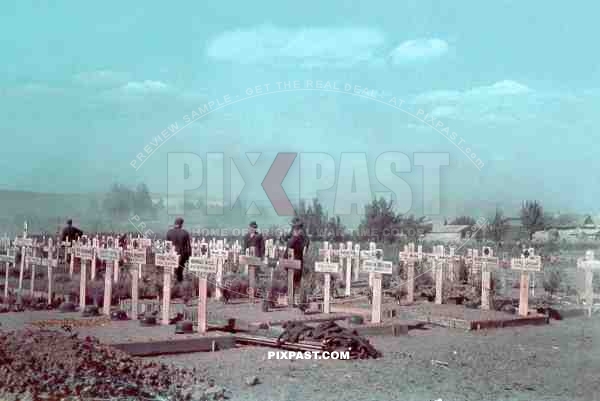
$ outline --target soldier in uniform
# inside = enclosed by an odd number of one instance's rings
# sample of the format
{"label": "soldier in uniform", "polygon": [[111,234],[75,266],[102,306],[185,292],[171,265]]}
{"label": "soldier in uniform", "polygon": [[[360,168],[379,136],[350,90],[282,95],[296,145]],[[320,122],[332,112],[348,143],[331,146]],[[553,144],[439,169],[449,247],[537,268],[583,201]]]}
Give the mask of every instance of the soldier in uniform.
{"label": "soldier in uniform", "polygon": [[176,270],[177,279],[178,283],[183,281],[183,273],[184,267],[191,255],[191,239],[189,233],[182,228],[184,221],[182,218],[177,218],[175,221],[174,227],[167,232],[166,239],[167,241],[171,241],[176,251],[179,255],[179,266]]}
{"label": "soldier in uniform", "polygon": [[249,229],[247,233],[244,238],[244,250],[255,246],[255,256],[262,258],[264,257],[265,249],[265,241],[262,235],[256,231],[258,227],[256,222],[252,221],[249,225]]}

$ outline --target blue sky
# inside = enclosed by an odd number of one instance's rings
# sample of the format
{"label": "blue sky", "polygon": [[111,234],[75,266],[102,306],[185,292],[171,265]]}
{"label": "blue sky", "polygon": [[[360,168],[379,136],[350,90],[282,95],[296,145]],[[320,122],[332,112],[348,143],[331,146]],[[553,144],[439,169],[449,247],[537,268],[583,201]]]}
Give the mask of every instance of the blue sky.
{"label": "blue sky", "polygon": [[[265,152],[265,172],[276,151],[329,152],[337,161],[342,152],[367,152],[370,164],[382,151],[416,152],[449,152],[450,165],[442,171],[442,209],[449,214],[499,203],[514,207],[523,199],[539,199],[551,209],[599,212],[596,202],[599,180],[593,172],[597,168],[600,72],[599,56],[589,44],[600,34],[596,19],[600,6],[593,2],[550,4],[540,1],[455,2],[427,1],[363,1],[348,7],[345,1],[316,2],[230,1],[206,3],[183,1],[175,3],[107,1],[93,5],[67,0],[51,6],[35,6],[23,1],[4,6],[0,18],[0,127],[5,138],[0,149],[0,188],[50,192],[84,192],[105,190],[113,182],[146,182],[153,191],[167,191],[167,153],[172,152],[222,152],[239,159],[248,151]],[[167,143],[136,172],[129,163],[161,131],[211,100],[243,93],[248,87],[292,80],[321,80],[376,89],[386,100],[395,95],[413,115],[421,108],[458,134],[486,165],[479,170],[452,142],[416,118],[375,101],[339,93],[304,91],[277,93],[233,104],[187,127]],[[423,173],[415,167],[403,176],[413,190],[413,212],[420,213]],[[291,193],[299,186],[292,178],[285,184]]]}

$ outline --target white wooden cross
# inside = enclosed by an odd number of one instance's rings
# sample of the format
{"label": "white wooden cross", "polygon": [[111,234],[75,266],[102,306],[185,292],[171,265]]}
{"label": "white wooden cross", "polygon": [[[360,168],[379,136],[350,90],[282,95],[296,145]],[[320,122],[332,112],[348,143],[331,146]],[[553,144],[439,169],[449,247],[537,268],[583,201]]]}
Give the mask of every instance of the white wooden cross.
{"label": "white wooden cross", "polygon": [[462,258],[454,252],[456,251],[454,247],[450,247],[448,256],[447,261],[449,265],[448,274],[449,281],[453,283],[459,279],[459,274],[460,262]]}
{"label": "white wooden cross", "polygon": [[491,269],[497,269],[499,265],[499,259],[493,255],[493,250],[489,247],[483,247],[481,256],[478,259],[478,264],[480,263],[482,267],[481,294],[481,310],[490,310],[491,279]]}
{"label": "white wooden cross", "polygon": [[415,264],[421,261],[423,257],[422,247],[420,244],[418,247],[418,252],[415,252],[415,246],[414,242],[404,246],[404,251],[400,252],[399,259],[405,263],[407,272],[406,286],[407,294],[407,301],[411,303],[414,302],[415,273]]}
{"label": "white wooden cross", "polygon": [[21,259],[19,279],[18,290],[20,294],[22,291],[24,271],[26,267],[26,257],[29,250],[33,245],[33,238],[26,238],[27,232],[25,231],[22,238],[15,238],[14,245],[21,248]]}
{"label": "white wooden cross", "polygon": [[88,241],[87,236],[83,235],[77,242],[77,255],[80,260],[80,298],[79,296],[80,304],[80,311],[83,311],[85,307],[87,278],[87,262],[88,260],[92,265],[95,258],[94,249]]}
{"label": "white wooden cross", "polygon": [[594,270],[600,270],[600,261],[595,260],[595,252],[589,249],[586,253],[585,258],[579,258],[577,261],[577,267],[580,269],[584,269],[585,278],[584,291],[586,304],[588,305],[588,316],[592,316],[592,308],[594,299],[593,284],[593,280]]}
{"label": "white wooden cross", "polygon": [[339,248],[339,256],[340,264],[342,267],[345,259],[345,296],[351,296],[352,268],[352,257],[353,255],[352,242],[350,241],[345,244],[340,243]]}
{"label": "white wooden cross", "polygon": [[353,276],[355,281],[358,281],[361,269],[360,262],[360,255],[361,253],[360,248],[360,244],[355,244],[352,256],[354,267],[354,272]]}
{"label": "white wooden cross", "polygon": [[435,298],[435,304],[441,305],[443,302],[443,298],[444,264],[446,260],[445,249],[443,245],[434,246],[433,251],[432,259],[434,272],[436,293]]}
{"label": "white wooden cross", "polygon": [[132,299],[131,316],[129,317],[133,320],[138,320],[139,288],[139,280],[141,276],[142,268],[147,262],[147,248],[142,248],[139,240],[134,239],[130,242],[132,246],[124,251],[124,262],[129,265],[132,281],[131,295]]}
{"label": "white wooden cross", "polygon": [[224,263],[227,257],[227,252],[224,248],[224,244],[223,240],[219,240],[215,242],[215,238],[212,242],[216,244],[214,248],[210,255],[215,257],[217,262],[217,268],[215,280],[216,283],[215,288],[215,296],[217,300],[221,300],[223,298],[222,291],[223,267]]}
{"label": "white wooden cross", "polygon": [[28,248],[32,255],[25,255],[26,260],[26,264],[31,272],[30,287],[30,293],[33,298],[35,289],[35,283],[36,267],[41,265],[41,259],[38,255],[40,254],[39,250],[42,245],[37,243],[37,239],[33,239],[33,242],[31,248]]}
{"label": "white wooden cross", "polygon": [[56,246],[52,238],[48,238],[47,245],[43,248],[48,254],[47,258],[42,260],[42,265],[47,266],[47,278],[48,282],[47,295],[47,301],[48,305],[52,305],[53,291],[53,268],[58,266],[58,252],[56,252],[56,258],[54,258],[54,254]]}
{"label": "white wooden cross", "polygon": [[15,256],[15,249],[11,248],[10,239],[6,238],[2,240],[2,241],[6,254],[4,255],[0,255],[0,262],[4,262],[5,266],[5,270],[4,293],[4,300],[8,305],[8,282],[9,276],[10,264],[14,265],[16,257]]}
{"label": "white wooden cross", "polygon": [[326,315],[330,313],[330,302],[331,294],[330,290],[331,284],[331,274],[337,274],[339,270],[339,263],[331,263],[332,247],[328,241],[324,241],[320,250],[319,253],[323,258],[323,262],[315,262],[315,272],[322,273],[324,274],[323,301],[323,311]]}
{"label": "white wooden cross", "polygon": [[[383,250],[379,249],[377,249],[377,246],[375,242],[370,242],[369,245],[369,250],[361,251],[360,254],[361,259],[365,260],[376,259],[377,259],[379,254],[382,258],[383,256]],[[373,281],[374,273],[369,273],[369,285],[372,289],[373,283]]]}
{"label": "white wooden cross", "polygon": [[246,266],[245,270],[247,271],[249,284],[248,287],[248,293],[250,301],[254,303],[257,290],[256,279],[256,269],[259,267],[265,266],[264,260],[256,255],[256,247],[251,247],[245,249],[245,255],[239,255],[239,264]]}
{"label": "white wooden cross", "polygon": [[[120,256],[120,250],[116,246],[116,242],[110,237],[103,241],[105,248],[98,249],[98,258],[106,263],[105,278],[104,299],[103,306],[103,314],[110,315],[111,302],[112,296],[112,289],[113,271],[114,265],[118,263]],[[112,244],[112,248],[108,246]]]}
{"label": "white wooden cross", "polygon": [[166,241],[165,246],[164,253],[157,253],[155,256],[155,265],[163,267],[163,285],[162,312],[161,325],[169,325],[170,321],[171,282],[171,277],[175,269],[179,267],[179,256],[176,252],[175,248],[170,241]]}
{"label": "white wooden cross", "polygon": [[232,248],[233,252],[233,263],[237,265],[240,265],[239,258],[240,257],[242,248],[239,242],[239,240],[236,240]]}
{"label": "white wooden cross", "polygon": [[[294,252],[291,248],[286,250],[288,251],[287,258],[283,258],[284,254],[282,254],[278,264],[283,268],[287,270],[287,290],[288,306],[294,306],[294,270],[302,270],[302,264],[300,260],[294,260]],[[285,247],[282,249],[286,249]]]}
{"label": "white wooden cross", "polygon": [[540,255],[535,257],[533,247],[528,250],[524,250],[522,256],[519,258],[511,258],[511,269],[521,271],[520,288],[519,315],[522,316],[528,316],[529,278],[530,273],[540,272],[542,269],[542,263]]}
{"label": "white wooden cross", "polygon": [[206,333],[208,326],[208,309],[207,304],[208,300],[207,291],[207,278],[208,274],[215,274],[217,271],[217,261],[215,257],[201,256],[192,256],[188,261],[188,267],[189,271],[198,275],[199,279],[198,313],[197,311],[198,333]]}
{"label": "white wooden cross", "polygon": [[373,279],[372,294],[373,292],[372,303],[372,315],[371,322],[377,324],[381,323],[382,313],[382,274],[387,274],[391,275],[393,271],[393,263],[379,259],[374,259],[370,258],[363,261],[362,270],[372,275]]}

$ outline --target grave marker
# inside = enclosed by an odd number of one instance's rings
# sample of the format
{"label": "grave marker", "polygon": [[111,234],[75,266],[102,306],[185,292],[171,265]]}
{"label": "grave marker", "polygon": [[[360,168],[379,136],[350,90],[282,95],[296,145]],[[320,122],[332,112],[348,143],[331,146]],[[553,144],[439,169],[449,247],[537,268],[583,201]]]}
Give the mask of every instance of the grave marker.
{"label": "grave marker", "polygon": [[344,266],[344,259],[345,261],[345,296],[351,296],[352,268],[352,254],[353,256],[352,242],[347,242],[345,246],[342,242],[340,245],[339,254],[340,266]]}
{"label": "grave marker", "polygon": [[391,275],[393,271],[393,262],[384,261],[379,259],[366,259],[363,263],[363,271],[367,272],[373,276],[373,284],[372,289],[373,293],[372,302],[372,317],[371,322],[377,324],[381,323],[382,311],[382,274],[387,274]]}
{"label": "grave marker", "polygon": [[223,286],[222,284],[223,272],[223,268],[224,262],[227,257],[227,252],[224,248],[224,244],[223,240],[216,241],[213,237],[213,242],[214,246],[212,252],[209,256],[214,256],[216,260],[217,265],[217,269],[215,277],[215,283],[216,281],[215,290],[215,295],[217,300],[222,300],[223,296],[222,291]]}
{"label": "grave marker", "polygon": [[400,253],[400,260],[406,263],[407,271],[406,287],[407,293],[407,301],[411,303],[414,302],[415,272],[415,263],[420,262],[423,256],[422,251],[421,245],[418,246],[418,252],[415,252],[415,246],[414,242],[404,246],[404,251]]}
{"label": "grave marker", "polygon": [[188,262],[188,268],[190,272],[197,274],[199,278],[198,315],[198,333],[205,333],[207,330],[208,311],[207,302],[208,297],[207,294],[207,278],[208,274],[212,274],[217,272],[217,263],[215,257],[201,256],[192,256]]}
{"label": "grave marker", "polygon": [[164,253],[157,253],[155,256],[155,265],[163,268],[163,283],[162,314],[161,325],[169,325],[170,319],[171,279],[174,269],[179,268],[179,256],[176,252],[170,241],[166,241],[165,244]]}
{"label": "grave marker", "polygon": [[14,249],[10,249],[10,240],[5,249],[6,254],[0,256],[0,261],[5,263],[5,268],[4,292],[4,300],[8,305],[8,293],[9,273],[11,263],[14,267],[16,257]]}
{"label": "grave marker", "polygon": [[588,316],[591,317],[594,298],[593,286],[593,282],[594,270],[600,270],[600,261],[595,260],[595,252],[589,249],[586,253],[585,258],[579,258],[577,261],[577,267],[584,270],[585,278],[584,291],[586,304],[588,305]]}
{"label": "grave marker", "polygon": [[112,295],[113,268],[116,262],[118,265],[119,255],[119,249],[115,248],[108,248],[109,245],[115,246],[115,242],[110,240],[110,238],[105,242],[103,241],[106,248],[102,248],[98,249],[98,259],[106,262],[104,299],[103,306],[103,314],[110,315]]}
{"label": "grave marker", "polygon": [[279,260],[279,264],[282,268],[287,270],[287,291],[288,305],[293,307],[294,303],[294,270],[302,270],[302,265],[300,260],[294,259],[294,253],[293,249],[287,249],[288,254],[286,258],[282,258]]}
{"label": "grave marker", "polygon": [[147,263],[147,249],[137,249],[140,243],[136,242],[135,244],[132,243],[133,248],[124,250],[124,262],[130,266],[131,280],[132,278],[131,284],[132,310],[130,318],[133,320],[138,320],[139,288],[139,281],[143,265]]}
{"label": "grave marker", "polygon": [[33,238],[27,238],[27,231],[25,230],[22,238],[15,238],[14,245],[21,248],[21,260],[19,278],[18,288],[18,292],[21,293],[22,291],[24,271],[26,267],[26,261],[29,248],[33,246]]}
{"label": "grave marker", "polygon": [[256,268],[265,265],[263,259],[254,255],[256,255],[256,247],[251,247],[246,249],[246,255],[239,255],[239,260],[240,264],[247,266],[248,278],[249,282],[248,293],[250,301],[254,303],[257,288],[256,283]]}
{"label": "grave marker", "polygon": [[528,250],[524,250],[521,258],[511,258],[511,269],[521,271],[520,288],[519,315],[522,316],[527,316],[528,314],[529,280],[529,274],[535,272],[540,272],[542,268],[541,256],[536,256],[535,257],[533,247]]}
{"label": "grave marker", "polygon": [[323,301],[323,311],[326,315],[330,313],[331,282],[331,274],[337,274],[339,270],[339,263],[332,263],[331,260],[332,248],[327,241],[323,241],[323,248],[318,252],[323,257],[324,261],[315,263],[315,272],[322,273],[324,274]]}
{"label": "grave marker", "polygon": [[491,279],[491,269],[498,268],[499,264],[498,258],[493,256],[493,250],[489,247],[484,247],[482,250],[482,256],[478,258],[479,262],[482,266],[481,295],[481,309],[486,310],[490,310]]}

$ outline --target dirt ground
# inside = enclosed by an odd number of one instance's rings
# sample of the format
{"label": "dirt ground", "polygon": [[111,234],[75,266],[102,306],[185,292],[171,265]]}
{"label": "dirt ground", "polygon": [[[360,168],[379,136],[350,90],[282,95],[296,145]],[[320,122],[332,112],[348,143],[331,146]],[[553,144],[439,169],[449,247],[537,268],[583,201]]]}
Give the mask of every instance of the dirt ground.
{"label": "dirt ground", "polygon": [[[509,328],[478,332],[466,332],[437,328],[425,331],[411,331],[410,336],[392,337],[372,337],[373,344],[384,353],[383,359],[358,361],[322,360],[282,360],[268,359],[267,348],[248,347],[211,354],[200,354],[159,357],[155,359],[181,366],[202,368],[211,373],[217,382],[230,390],[233,400],[281,401],[368,400],[504,400],[600,400],[600,341],[600,320],[597,316],[591,319],[575,318],[559,322],[553,321],[549,326]],[[261,383],[250,388],[244,383],[245,377],[254,375],[260,379]],[[432,360],[447,362],[447,367],[432,363]]]}

